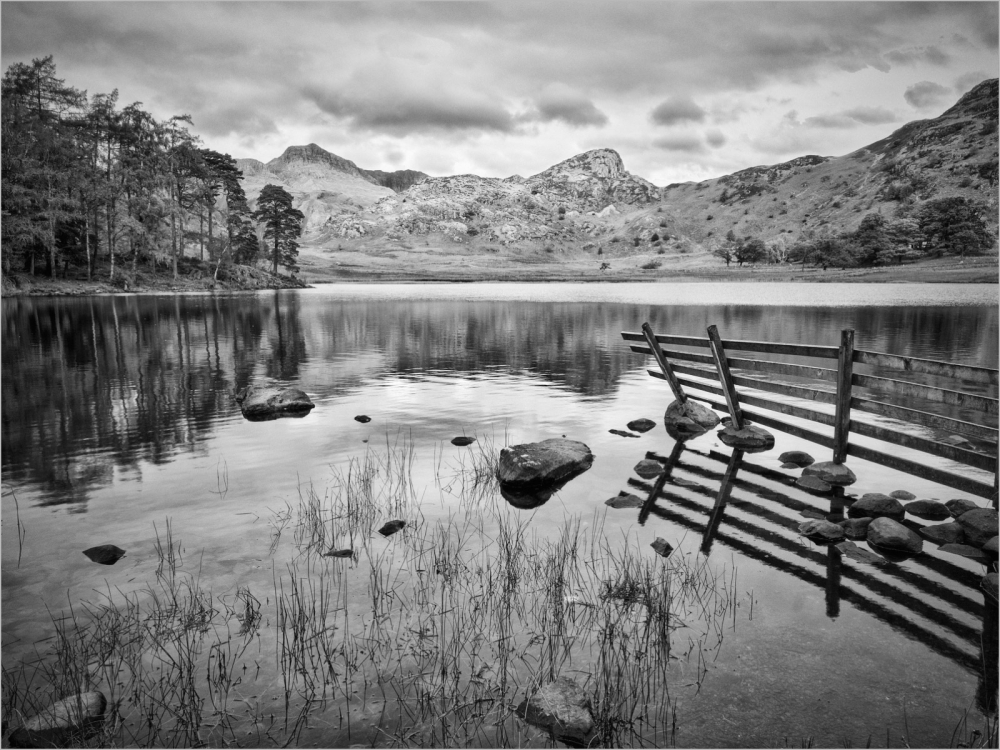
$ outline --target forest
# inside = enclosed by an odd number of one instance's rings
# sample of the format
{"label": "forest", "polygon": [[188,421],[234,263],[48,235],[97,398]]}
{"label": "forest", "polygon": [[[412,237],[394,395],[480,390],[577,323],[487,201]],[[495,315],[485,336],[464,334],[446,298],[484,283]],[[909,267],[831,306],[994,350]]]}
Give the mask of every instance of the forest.
{"label": "forest", "polygon": [[281,187],[269,185],[253,211],[241,185],[242,174],[233,157],[204,147],[190,131],[191,117],[182,114],[160,122],[137,102],[119,107],[118,93],[88,95],[58,79],[52,55],[8,67],[2,81],[2,267],[5,277],[14,270],[53,277],[85,273],[87,280],[103,273],[114,286],[127,289],[138,269],[178,275],[180,266],[196,264],[212,274],[213,281],[229,276],[236,267],[270,266],[271,273],[294,272],[303,215],[291,206],[291,196]]}

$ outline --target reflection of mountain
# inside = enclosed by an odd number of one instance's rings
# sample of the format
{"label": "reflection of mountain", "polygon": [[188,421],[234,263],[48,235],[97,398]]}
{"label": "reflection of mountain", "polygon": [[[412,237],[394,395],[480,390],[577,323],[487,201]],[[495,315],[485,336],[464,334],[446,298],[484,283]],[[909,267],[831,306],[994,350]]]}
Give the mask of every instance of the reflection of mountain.
{"label": "reflection of mountain", "polygon": [[38,482],[48,503],[84,500],[89,488],[110,482],[114,466],[137,472],[141,462],[164,462],[179,450],[194,450],[212,433],[215,422],[239,413],[230,392],[256,381],[269,379],[302,387],[315,400],[351,393],[369,381],[398,374],[470,376],[499,372],[548,381],[577,394],[594,397],[613,393],[623,375],[644,366],[620,338],[621,330],[637,330],[647,319],[657,331],[703,335],[708,324],[717,323],[724,337],[835,344],[843,327],[856,327],[859,347],[995,366],[997,314],[996,308],[904,308],[834,309],[660,306],[582,303],[424,301],[338,301],[317,293],[278,293],[232,297],[111,297],[80,299],[10,299],[3,302],[2,379],[2,466],[5,480]]}

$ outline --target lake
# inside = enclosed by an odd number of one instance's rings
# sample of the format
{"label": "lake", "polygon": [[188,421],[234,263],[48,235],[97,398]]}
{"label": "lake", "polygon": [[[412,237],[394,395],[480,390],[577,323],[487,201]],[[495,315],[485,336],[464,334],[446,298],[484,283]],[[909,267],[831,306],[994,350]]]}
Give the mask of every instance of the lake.
{"label": "lake", "polygon": [[[661,424],[671,393],[619,336],[649,322],[656,331],[700,336],[714,323],[724,338],[838,345],[841,329],[854,328],[857,348],[997,368],[998,302],[996,285],[654,284],[503,284],[321,285],[307,290],[228,295],[4,299],[2,354],[2,554],[4,719],[84,683],[106,692],[119,713],[105,740],[123,744],[297,744],[552,745],[548,734],[514,716],[512,709],[546,677],[571,676],[590,694],[602,739],[616,744],[732,747],[795,745],[944,747],[996,735],[996,606],[978,588],[984,565],[925,546],[923,555],[878,566],[847,560],[797,534],[805,510],[828,512],[828,503],[791,485],[777,455],[798,448],[827,461],[827,450],[776,431],[774,450],[745,457],[722,522],[708,535],[708,518],[731,452],[711,433],[686,443],[670,483],[670,499],[646,517],[605,502],[623,493],[646,497],[651,485],[632,471],[647,454],[668,457],[676,446]],[[588,444],[594,465],[536,508],[508,504],[490,477],[500,447],[562,436]],[[304,418],[249,422],[232,395],[250,383],[297,386],[317,404]],[[921,498],[985,500],[852,458],[858,481],[848,493],[908,491]],[[113,567],[92,563],[82,551],[111,543],[127,552]],[[657,427],[635,439],[610,433],[641,416]],[[394,517],[408,521],[404,531],[383,538],[377,527]],[[664,561],[648,546],[659,537],[677,549]],[[338,548],[354,550],[348,559],[322,556]],[[470,447],[451,445],[457,435],[477,438]],[[983,420],[957,407],[951,416]]]}

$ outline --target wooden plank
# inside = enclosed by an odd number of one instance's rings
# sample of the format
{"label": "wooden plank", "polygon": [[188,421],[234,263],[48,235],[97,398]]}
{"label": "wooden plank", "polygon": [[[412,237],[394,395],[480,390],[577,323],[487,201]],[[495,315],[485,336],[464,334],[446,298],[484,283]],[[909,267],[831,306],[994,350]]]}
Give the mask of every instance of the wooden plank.
{"label": "wooden plank", "polygon": [[837,387],[835,411],[833,460],[834,464],[842,464],[846,458],[846,451],[850,429],[850,406],[852,394],[853,357],[854,345],[854,331],[850,329],[844,329],[841,335],[841,343],[839,349],[837,380]]}
{"label": "wooden plank", "polygon": [[[767,392],[772,392],[796,397],[821,403],[835,404],[835,394],[803,387],[770,382],[738,375],[732,375],[733,382],[737,385],[744,386]],[[678,373],[688,374],[712,380],[718,381],[718,371],[680,365],[674,365],[673,370]],[[698,384],[692,385],[690,381],[679,378],[679,382],[690,387],[702,387]],[[744,392],[739,394],[741,401],[748,395]],[[656,376],[653,371],[648,371],[650,375]]]}
{"label": "wooden plank", "polygon": [[[705,348],[709,346],[707,338],[683,336],[660,334],[656,334],[656,340],[661,344],[668,344],[684,346],[693,346]],[[621,335],[624,340],[629,341],[645,342],[645,336],[640,332],[622,332]]]}
{"label": "wooden plank", "polygon": [[[774,428],[831,449],[833,445],[833,438],[796,425],[793,425],[773,417],[754,411],[744,411],[744,417],[752,423]],[[725,411],[727,407],[724,403],[705,398],[698,399],[715,410]]]}
{"label": "wooden plank", "polygon": [[910,372],[954,378],[982,384],[997,385],[1000,373],[995,369],[964,365],[959,365],[941,361],[862,350],[855,350],[853,359],[856,363]]}
{"label": "wooden plank", "polygon": [[735,429],[740,430],[744,429],[744,422],[739,403],[739,399],[728,364],[727,358],[716,325],[710,325],[707,330],[710,343],[710,347],[719,377],[723,387],[724,394],[733,423]]}
{"label": "wooden plank", "polygon": [[665,357],[656,340],[652,330],[647,321],[642,324],[643,333],[648,347],[656,360],[677,401],[681,403],[686,402],[687,398],[673,371],[669,362]]}
{"label": "wooden plank", "polygon": [[[729,367],[735,369],[765,372],[797,377],[835,382],[837,378],[837,371],[829,368],[824,368],[773,361],[748,359],[728,357]],[[676,360],[694,362],[704,364],[714,364],[714,359],[709,355],[667,349],[662,351],[669,360]],[[629,346],[632,352],[648,355],[653,354],[648,346],[634,344]]]}
{"label": "wooden plank", "polygon": [[911,435],[877,425],[851,420],[850,425],[850,430],[858,435],[869,437],[938,456],[981,469],[992,472],[996,470],[997,458],[995,457],[917,436]]}
{"label": "wooden plank", "polygon": [[958,433],[996,442],[998,438],[998,428],[963,421],[944,416],[874,400],[855,396],[851,403],[853,409],[859,410],[929,427],[946,430],[952,433]]}
{"label": "wooden plank", "polygon": [[917,462],[906,459],[852,443],[848,447],[848,455],[867,460],[898,470],[956,489],[985,498],[990,498],[993,491],[992,484],[984,483],[966,476],[958,475]]}
{"label": "wooden plank", "polygon": [[[796,356],[829,359],[838,359],[838,347],[790,344],[744,340],[736,340],[724,339],[721,343],[725,349],[730,350],[763,353],[782,354]],[[700,337],[683,336],[663,334],[656,334],[656,340],[661,344],[684,346],[709,347],[708,340]],[[640,333],[634,332],[621,332],[622,340],[641,342],[645,340],[644,336]]]}
{"label": "wooden plank", "polygon": [[929,401],[970,408],[994,415],[998,415],[998,399],[984,396],[892,379],[860,374],[853,374],[852,383],[856,386],[878,390],[890,394],[924,399]]}

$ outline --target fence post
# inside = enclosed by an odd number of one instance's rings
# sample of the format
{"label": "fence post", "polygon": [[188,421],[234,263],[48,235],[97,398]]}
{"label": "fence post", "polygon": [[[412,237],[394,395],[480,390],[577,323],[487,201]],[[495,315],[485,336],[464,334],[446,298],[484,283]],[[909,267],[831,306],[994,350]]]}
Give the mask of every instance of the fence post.
{"label": "fence post", "polygon": [[712,325],[707,328],[710,346],[725,397],[735,429],[741,431],[744,427],[744,419],[730,371],[723,346],[716,325]]}
{"label": "fence post", "polygon": [[854,329],[849,329],[842,330],[838,359],[838,365],[833,456],[833,463],[842,465],[846,459],[848,446],[852,392],[853,365],[854,347]]}
{"label": "fence post", "polygon": [[687,397],[669,363],[661,349],[648,322],[642,323],[642,331],[646,340],[677,401],[681,403],[686,403]]}

